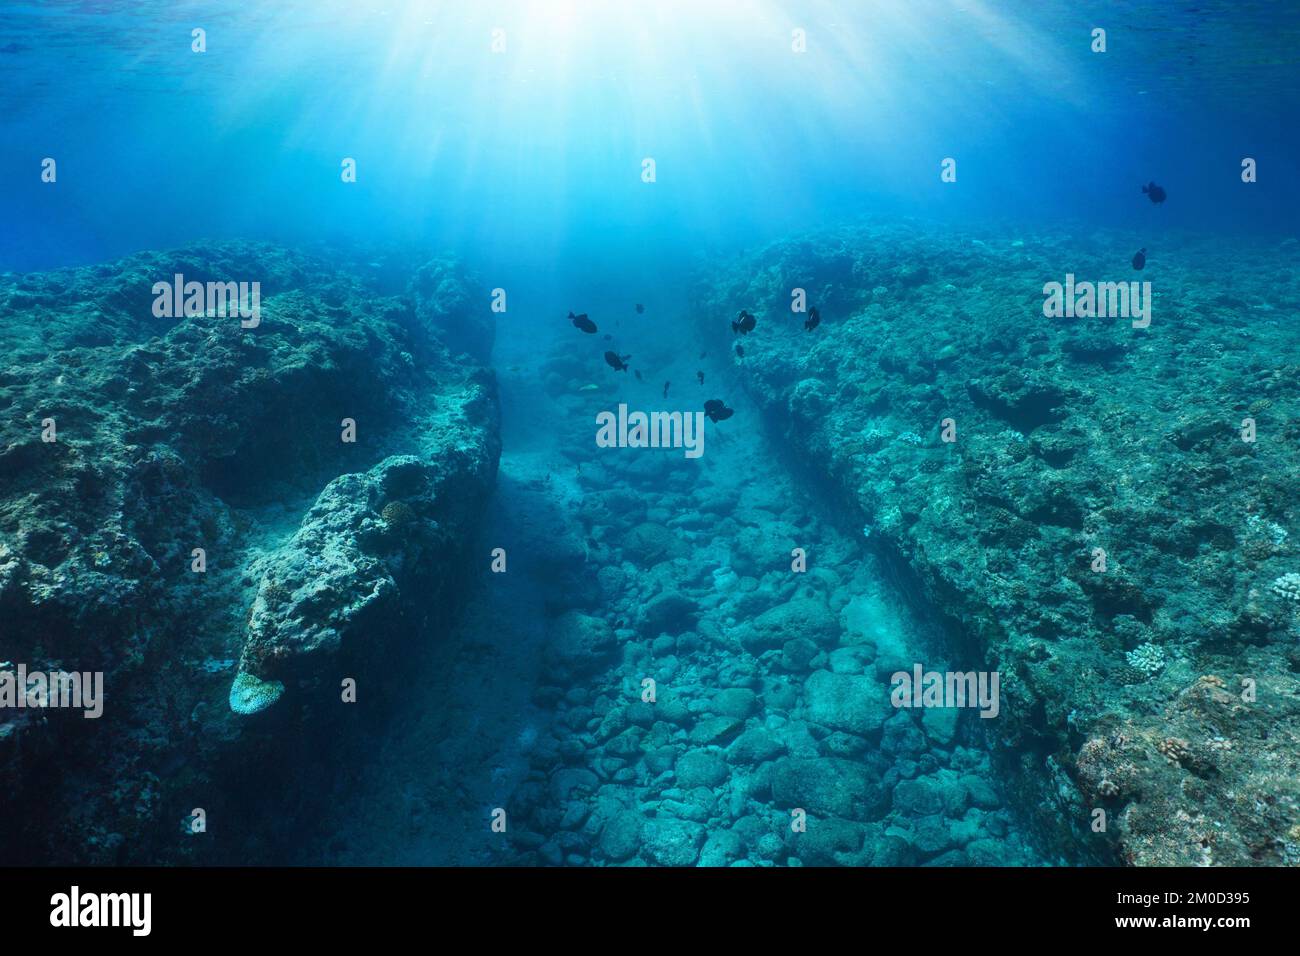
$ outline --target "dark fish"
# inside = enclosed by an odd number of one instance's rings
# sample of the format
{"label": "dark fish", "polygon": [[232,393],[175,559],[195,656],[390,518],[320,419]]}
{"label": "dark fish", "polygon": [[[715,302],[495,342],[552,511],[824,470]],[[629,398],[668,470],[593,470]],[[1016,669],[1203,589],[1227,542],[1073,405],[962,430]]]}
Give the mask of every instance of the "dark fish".
{"label": "dark fish", "polygon": [[589,334],[593,334],[597,332],[597,326],[588,318],[587,314],[574,315],[571,311],[568,316],[574,326]]}
{"label": "dark fish", "polygon": [[637,314],[644,314],[644,306],[638,302],[635,307]]}
{"label": "dark fish", "polygon": [[642,375],[639,370],[635,370],[634,374],[638,381],[643,381]]}
{"label": "dark fish", "polygon": [[697,377],[700,385],[703,385],[704,381],[704,373],[701,371],[697,371]]}
{"label": "dark fish", "polygon": [[611,334],[606,333],[603,337],[605,341],[611,341],[614,339],[613,338],[612,334]]}
{"label": "dark fish", "polygon": [[819,310],[814,306],[809,312],[807,319],[805,320],[804,327],[806,331],[810,331],[817,327],[820,322],[820,317]]}
{"label": "dark fish", "polygon": [[735,347],[736,356],[743,357],[745,353],[743,346],[737,343]]}
{"label": "dark fish", "polygon": [[1144,268],[1146,260],[1145,251],[1145,247],[1135,254],[1132,260],[1132,265],[1135,270],[1141,270]]}
{"label": "dark fish", "polygon": [[702,351],[699,356],[700,359],[703,359],[707,357],[707,351]]}
{"label": "dark fish", "polygon": [[1163,203],[1167,197],[1165,189],[1159,186],[1152,181],[1146,186],[1142,186],[1142,192],[1148,195],[1151,202],[1155,204]]}
{"label": "dark fish", "polygon": [[670,381],[666,381],[663,386],[663,396],[666,400],[668,393],[669,387],[671,383]]}
{"label": "dark fish", "polygon": [[726,406],[722,400],[716,399],[711,399],[705,402],[704,409],[705,416],[715,423],[729,418],[734,414],[734,410]]}
{"label": "dark fish", "polygon": [[621,357],[616,353],[612,351],[605,351],[604,356],[606,363],[616,370],[626,372],[628,368],[626,361],[631,358],[631,355],[626,355]]}
{"label": "dark fish", "polygon": [[731,326],[734,332],[742,334],[747,334],[755,328],[756,324],[756,318],[747,311],[743,310],[739,314],[737,320],[732,322]]}

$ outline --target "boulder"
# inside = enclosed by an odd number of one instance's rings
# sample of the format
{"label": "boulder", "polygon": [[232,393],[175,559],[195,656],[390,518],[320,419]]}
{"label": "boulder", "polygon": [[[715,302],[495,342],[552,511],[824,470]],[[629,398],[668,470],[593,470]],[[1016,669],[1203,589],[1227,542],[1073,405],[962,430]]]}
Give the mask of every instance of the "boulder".
{"label": "boulder", "polygon": [[878,781],[865,765],[858,761],[835,758],[797,758],[785,757],[775,761],[772,778],[772,796],[777,805],[784,809],[801,808],[812,814],[858,820],[876,819],[883,810],[883,794]]}
{"label": "boulder", "polygon": [[878,735],[885,721],[895,713],[889,700],[889,688],[870,677],[822,670],[810,676],[804,686],[805,712],[809,721],[837,730],[863,737]]}
{"label": "boulder", "polygon": [[642,853],[648,862],[662,866],[684,867],[695,864],[706,835],[705,827],[698,823],[670,818],[652,818],[644,821],[641,830]]}
{"label": "boulder", "polygon": [[555,672],[556,679],[567,680],[584,676],[604,669],[612,663],[619,642],[608,621],[576,611],[568,611],[552,621],[548,629],[548,640],[544,652],[544,664]]}
{"label": "boulder", "polygon": [[798,597],[770,609],[761,614],[747,626],[739,629],[740,642],[745,649],[756,654],[767,650],[780,649],[789,641],[802,638],[822,647],[832,647],[839,641],[840,623],[824,602],[814,598]]}

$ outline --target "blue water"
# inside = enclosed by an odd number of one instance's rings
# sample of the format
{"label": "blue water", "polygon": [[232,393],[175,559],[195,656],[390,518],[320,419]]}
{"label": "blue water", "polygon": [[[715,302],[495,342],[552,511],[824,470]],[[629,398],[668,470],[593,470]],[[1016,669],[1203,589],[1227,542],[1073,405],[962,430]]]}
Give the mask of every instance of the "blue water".
{"label": "blue water", "polygon": [[[457,249],[490,269],[602,274],[626,260],[734,248],[867,212],[977,221],[1001,219],[1123,227],[1145,222],[1148,211],[1132,200],[1137,185],[1157,177],[1178,200],[1159,211],[1167,226],[1209,230],[1285,230],[1300,203],[1295,124],[1296,80],[1297,15],[1292,3],[993,3],[920,0],[858,4],[753,2],[697,3],[504,2],[98,3],[7,3],[0,12],[0,177],[6,183],[0,265],[17,270],[87,262],[204,237],[401,239]],[[1243,155],[1258,159],[1257,187],[1242,191],[1236,175]],[[48,155],[59,162],[58,189],[41,188],[39,162]],[[940,183],[939,162],[957,159],[958,189]],[[357,183],[339,182],[343,157],[358,161]],[[191,53],[191,29],[207,30],[207,53]],[[1092,53],[1090,30],[1107,29],[1107,52]],[[643,158],[657,162],[657,183],[640,182]],[[794,29],[806,30],[807,53],[792,53]],[[505,52],[492,53],[493,29],[504,30]]]}
{"label": "blue water", "polygon": [[[563,784],[571,765],[546,748],[589,739],[640,672],[632,664],[554,693],[543,652],[564,613],[578,608],[621,627],[678,583],[697,606],[701,632],[729,634],[749,617],[812,595],[845,630],[844,650],[870,646],[877,659],[969,665],[961,646],[912,594],[913,583],[870,550],[871,527],[848,526],[835,494],[805,473],[790,446],[760,427],[711,432],[707,481],[680,463],[650,476],[594,455],[579,389],[609,385],[598,355],[581,365],[566,312],[587,310],[647,374],[646,396],[673,382],[674,399],[704,375],[748,423],[762,415],[729,357],[738,340],[702,332],[694,308],[700,271],[801,233],[898,221],[996,236],[1019,248],[1023,233],[1081,243],[1100,230],[1144,236],[1293,237],[1300,217],[1300,7],[1291,2],[885,0],[851,3],[726,0],[446,2],[324,0],[234,3],[55,0],[0,5],[0,274],[84,266],[204,240],[264,240],[336,255],[342,266],[457,256],[488,289],[509,290],[491,359],[500,388],[504,453],[476,553],[510,539],[518,578],[473,583],[453,634],[413,667],[415,698],[371,727],[362,769],[307,818],[253,836],[254,862],[799,865],[799,855],[751,830],[766,811],[784,826],[781,784],[717,777],[708,759],[731,739],[692,739],[696,788],[655,783],[656,810],[642,814],[656,754],[623,766],[601,749],[599,827]],[[715,687],[762,687],[762,707],[742,717],[822,768],[860,766],[893,789],[891,811],[836,804],[823,815],[853,820],[855,849],[808,851],[802,863],[1076,864],[1096,861],[1090,850],[1043,844],[1001,781],[991,742],[976,721],[955,735],[935,727],[814,738],[789,729],[781,688],[710,649],[686,626],[638,640],[666,683],[690,684],[698,713]],[[765,533],[786,553],[788,534],[815,539],[830,568],[806,586],[733,570]],[[591,554],[631,555],[642,523],[670,529],[688,546],[669,572],[598,566]],[[483,841],[483,823],[497,805],[511,806],[527,838],[507,849]],[[567,561],[604,589],[606,604],[568,592]],[[873,672],[849,652],[833,664],[837,677]],[[810,656],[787,671],[830,675],[832,665]],[[1154,179],[1170,197],[1156,207],[1139,190]],[[305,505],[281,503],[286,537]],[[1244,158],[1256,161],[1258,182],[1242,183]],[[267,797],[266,819],[295,815]],[[57,162],[56,182],[41,181],[45,159]],[[1093,51],[1095,28],[1105,29],[1106,51]]]}

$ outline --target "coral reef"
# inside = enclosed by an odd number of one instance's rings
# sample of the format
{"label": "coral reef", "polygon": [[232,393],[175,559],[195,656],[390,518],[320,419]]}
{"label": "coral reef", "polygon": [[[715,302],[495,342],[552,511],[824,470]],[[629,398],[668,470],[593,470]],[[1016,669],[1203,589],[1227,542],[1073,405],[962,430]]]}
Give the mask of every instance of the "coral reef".
{"label": "coral reef", "polygon": [[247,716],[261,712],[279,700],[284,690],[284,685],[278,681],[265,681],[246,671],[241,671],[232,683],[229,698],[230,708],[234,713]]}
{"label": "coral reef", "polygon": [[[1300,750],[1295,749],[1298,622],[1293,550],[1300,395],[1287,343],[1300,303],[1300,283],[1289,256],[1267,240],[1238,243],[1169,235],[1159,264],[1143,273],[1155,291],[1150,327],[1136,329],[1127,318],[1044,318],[1042,289],[1068,272],[1122,279],[1136,236],[1093,231],[1083,238],[931,228],[922,223],[865,224],[775,244],[731,264],[708,264],[694,308],[719,351],[729,346],[722,319],[744,306],[760,317],[733,363],[782,439],[847,503],[846,526],[860,527],[923,602],[948,618],[958,647],[969,641],[1002,677],[1003,712],[993,724],[1020,805],[1035,813],[1040,842],[1064,859],[1145,864],[1212,859],[1225,865],[1283,862],[1300,792]],[[789,305],[797,287],[821,310],[822,324],[809,334]],[[1111,808],[1111,826],[1094,832],[1088,814],[1099,805]],[[1228,692],[1197,680],[1204,673],[1227,674]],[[1098,757],[1090,740],[1126,740]]]}
{"label": "coral reef", "polygon": [[[495,380],[465,353],[490,345],[490,326],[467,301],[472,282],[454,262],[430,262],[410,296],[384,296],[365,281],[310,255],[260,243],[222,242],[140,254],[103,265],[0,278],[0,406],[0,616],[0,660],[105,673],[104,718],[87,722],[56,711],[0,715],[0,857],[9,862],[112,862],[240,859],[239,827],[226,826],[226,840],[176,841],[176,822],[196,806],[237,814],[245,776],[261,766],[268,790],[277,776],[274,757],[296,739],[328,739],[336,731],[340,679],[365,676],[381,687],[403,649],[443,628],[455,605],[461,553],[493,483],[499,449]],[[155,316],[153,285],[179,274],[194,282],[260,282],[260,322],[249,326],[217,309],[168,319]]]}
{"label": "coral reef", "polygon": [[1160,672],[1165,666],[1164,652],[1159,646],[1149,643],[1145,643],[1126,654],[1126,658],[1128,665],[1148,677]]}

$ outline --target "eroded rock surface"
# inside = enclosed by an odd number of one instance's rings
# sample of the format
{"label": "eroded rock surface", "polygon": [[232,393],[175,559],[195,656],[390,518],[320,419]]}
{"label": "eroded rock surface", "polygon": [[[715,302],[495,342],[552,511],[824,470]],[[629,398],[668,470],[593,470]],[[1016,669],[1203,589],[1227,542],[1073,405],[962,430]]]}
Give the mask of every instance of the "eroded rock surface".
{"label": "eroded rock surface", "polygon": [[[222,242],[135,255],[111,264],[0,278],[0,660],[31,669],[105,672],[104,716],[98,721],[55,710],[0,713],[0,857],[7,861],[112,862],[218,859],[237,851],[238,840],[187,841],[188,817],[194,806],[220,812],[285,737],[328,725],[342,679],[400,674],[404,648],[435,635],[456,606],[454,585],[466,540],[494,480],[499,446],[495,379],[479,365],[491,344],[490,321],[471,313],[472,280],[451,261],[428,263],[415,294],[391,296],[315,257],[260,243]],[[175,318],[155,317],[153,286],[178,274],[197,282],[260,282],[260,323],[250,328],[217,311]],[[355,441],[344,441],[345,419],[355,424]]]}
{"label": "eroded rock surface", "polygon": [[[1127,262],[1140,237],[1098,234],[1082,238],[982,233],[892,224],[848,229],[777,244],[703,279],[696,311],[786,440],[845,501],[867,536],[1002,676],[1002,714],[990,723],[1018,783],[1021,805],[1036,813],[1047,845],[1064,859],[1162,863],[1281,864],[1300,859],[1300,750],[1295,745],[1300,598],[1296,525],[1300,405],[1293,334],[1300,303],[1294,241],[1229,247],[1220,242],[1167,235],[1145,272],[1133,273]],[[1155,301],[1149,328],[1135,328],[1129,318],[1045,318],[1043,286],[1071,273],[1084,282],[1150,280]],[[742,358],[732,352],[725,321],[743,308],[759,316]],[[796,287],[821,311],[821,325],[809,333],[790,305]],[[1105,834],[1090,826],[1098,807],[1109,813]],[[1256,441],[1242,440],[1248,418],[1258,431]],[[956,441],[943,441],[945,419],[955,428]]]}

